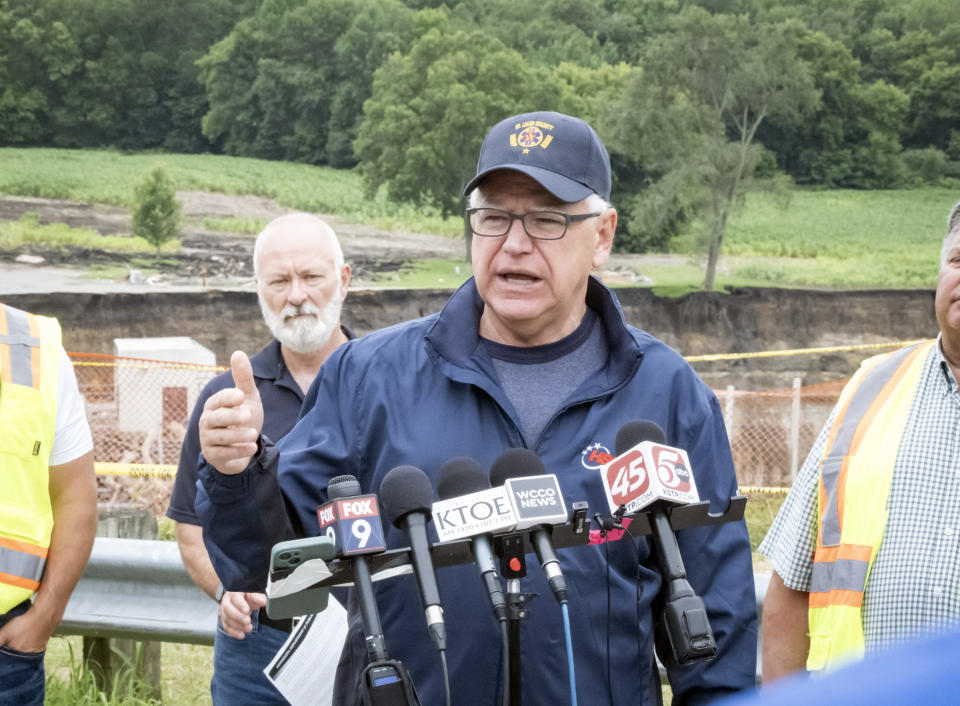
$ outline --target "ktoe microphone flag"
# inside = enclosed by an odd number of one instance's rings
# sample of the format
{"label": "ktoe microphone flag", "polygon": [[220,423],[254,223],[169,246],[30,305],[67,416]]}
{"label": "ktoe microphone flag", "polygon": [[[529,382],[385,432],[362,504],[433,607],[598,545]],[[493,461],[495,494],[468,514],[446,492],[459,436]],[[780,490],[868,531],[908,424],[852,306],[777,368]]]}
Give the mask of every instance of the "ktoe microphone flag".
{"label": "ktoe microphone flag", "polygon": [[447,526],[446,532],[454,538],[472,537],[471,544],[476,564],[489,596],[495,618],[502,623],[506,622],[506,608],[494,555],[490,544],[492,528],[502,531],[510,530],[516,523],[516,516],[503,488],[491,489],[489,479],[474,459],[464,457],[451,459],[440,469],[437,486],[440,500],[433,505],[433,516],[440,536],[442,522]]}
{"label": "ktoe microphone flag", "polygon": [[489,482],[477,463],[471,459],[462,458],[449,461],[441,470],[438,482],[438,494],[441,499],[433,503],[432,516],[439,539],[445,541],[468,538],[483,534],[508,532],[516,527],[517,518],[507,490],[501,487],[489,488]]}
{"label": "ktoe microphone flag", "polygon": [[635,513],[657,501],[664,501],[676,504],[686,504],[698,502],[699,498],[686,451],[666,445],[663,431],[656,425],[649,422],[631,422],[620,429],[617,435],[616,446],[617,456],[600,469],[601,478],[611,512],[616,512],[622,504],[627,513]]}

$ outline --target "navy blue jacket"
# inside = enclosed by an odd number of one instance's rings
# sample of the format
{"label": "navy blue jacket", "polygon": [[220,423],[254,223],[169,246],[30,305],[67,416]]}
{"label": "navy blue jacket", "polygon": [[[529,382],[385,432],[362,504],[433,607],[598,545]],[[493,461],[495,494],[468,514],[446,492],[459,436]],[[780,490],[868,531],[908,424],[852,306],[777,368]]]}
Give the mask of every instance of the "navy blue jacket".
{"label": "navy blue jacket", "polygon": [[[524,446],[515,410],[498,385],[491,360],[477,334],[483,305],[472,279],[451,296],[441,313],[379,331],[342,346],[328,359],[308,393],[298,425],[279,443],[279,493],[268,468],[275,454],[268,444],[244,473],[227,477],[203,463],[197,507],[215,566],[225,585],[238,590],[263,580],[285,502],[299,534],[318,534],[317,508],[326,501],[326,482],[340,474],[355,474],[366,492],[375,492],[389,469],[409,463],[433,477],[450,458],[469,455],[487,469],[506,448]],[[606,367],[588,378],[548,423],[532,448],[558,478],[567,502],[587,500],[592,512],[606,512],[606,502],[591,451],[599,445],[613,451],[617,430],[631,420],[650,420],[665,430],[669,444],[687,449],[701,498],[710,501],[713,512],[723,510],[738,487],[717,399],[676,352],[644,332],[627,325],[614,294],[591,277],[586,303],[599,312],[610,351]],[[657,704],[660,690],[653,659],[652,607],[661,585],[647,539],[627,540],[558,551],[568,587],[579,702],[586,704]],[[712,662],[671,670],[674,704],[701,704],[754,684],[757,636],[750,545],[743,521],[677,533],[690,582],[706,605],[720,653]],[[501,644],[497,625],[474,565],[442,568],[437,572],[447,629],[452,694],[458,704],[497,705],[501,688]],[[414,578],[407,574],[375,584],[388,652],[409,667],[424,705],[444,703],[440,660],[429,638]],[[521,590],[539,594],[522,626],[524,704],[569,703],[562,616],[540,571],[530,570]],[[347,647],[359,670],[367,659],[362,634],[352,634]],[[385,525],[387,547],[407,546],[405,533]],[[276,510],[257,516],[271,500]]]}

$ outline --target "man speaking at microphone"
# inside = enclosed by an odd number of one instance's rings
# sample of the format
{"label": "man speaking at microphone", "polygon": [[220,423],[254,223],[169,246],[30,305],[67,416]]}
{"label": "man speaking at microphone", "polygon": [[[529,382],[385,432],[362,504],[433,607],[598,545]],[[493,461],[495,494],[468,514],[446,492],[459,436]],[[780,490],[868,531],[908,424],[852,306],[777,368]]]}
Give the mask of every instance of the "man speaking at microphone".
{"label": "man speaking at microphone", "polygon": [[[437,314],[380,331],[342,346],[328,359],[306,397],[300,421],[277,448],[261,434],[262,410],[242,353],[231,360],[237,386],[209,399],[199,427],[204,460],[197,506],[219,577],[233,591],[262,584],[272,543],[289,537],[258,522],[264,501],[291,508],[293,528],[307,536],[318,534],[317,508],[324,503],[328,480],[343,473],[357,476],[365,492],[377,492],[385,474],[397,465],[414,464],[433,478],[452,457],[471,457],[486,469],[505,449],[524,446],[536,452],[558,480],[567,501],[587,501],[595,512],[607,503],[597,469],[608,458],[618,429],[633,419],[649,420],[665,430],[668,443],[688,451],[701,498],[720,512],[738,488],[717,399],[676,352],[646,333],[628,325],[614,294],[589,273],[608,259],[618,216],[610,202],[611,175],[607,151],[593,129],[581,119],[547,111],[509,117],[493,127],[482,145],[476,174],[466,187],[474,273]],[[647,539],[619,541],[558,551],[567,584],[578,690],[582,704],[658,704],[660,687],[653,654],[654,605],[662,584]],[[756,621],[750,550],[745,524],[737,522],[677,533],[690,583],[706,605],[719,652],[714,660],[670,671],[675,704],[700,704],[753,685],[755,677]],[[459,704],[497,704],[502,683],[500,636],[475,567],[461,565],[436,571],[447,629],[452,694]],[[444,703],[441,667],[426,629],[413,576],[400,576],[376,583],[386,645],[408,667],[424,704]],[[535,602],[521,625],[523,704],[568,704],[563,628],[557,604],[547,598]],[[522,591],[549,596],[543,573],[532,569],[522,581]],[[366,658],[362,634],[351,634],[346,649],[361,668]],[[387,547],[406,546],[404,532],[386,526]],[[223,547],[245,547],[246,551],[228,556]]]}

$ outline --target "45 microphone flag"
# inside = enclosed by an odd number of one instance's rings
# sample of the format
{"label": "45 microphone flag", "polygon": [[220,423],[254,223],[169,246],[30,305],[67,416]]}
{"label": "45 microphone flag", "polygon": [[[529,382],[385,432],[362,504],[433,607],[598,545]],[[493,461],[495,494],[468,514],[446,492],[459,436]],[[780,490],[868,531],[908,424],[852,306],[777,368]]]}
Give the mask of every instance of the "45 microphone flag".
{"label": "45 microphone flag", "polygon": [[677,504],[698,503],[699,498],[687,453],[681,449],[650,441],[643,441],[629,449],[600,468],[600,474],[611,512],[616,512],[622,504],[628,513],[635,513],[659,500]]}

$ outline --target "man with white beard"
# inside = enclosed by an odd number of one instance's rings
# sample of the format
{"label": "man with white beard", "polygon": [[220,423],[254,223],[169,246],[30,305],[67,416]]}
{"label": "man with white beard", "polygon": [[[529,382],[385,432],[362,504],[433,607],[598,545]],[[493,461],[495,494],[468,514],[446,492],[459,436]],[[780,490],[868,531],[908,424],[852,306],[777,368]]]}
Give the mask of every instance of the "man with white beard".
{"label": "man with white beard", "polygon": [[[276,441],[289,431],[297,420],[304,395],[328,355],[353,335],[339,324],[341,308],[351,275],[334,232],[324,221],[306,213],[292,213],[273,219],[258,236],[254,246],[253,265],[258,299],[264,320],[275,339],[251,360],[255,381],[265,407],[264,434]],[[287,702],[261,672],[289,636],[291,620],[271,620],[263,607],[266,601],[263,593],[224,592],[203,543],[202,530],[194,508],[199,450],[198,422],[206,400],[217,391],[235,386],[229,370],[210,380],[199,396],[188,425],[167,516],[176,521],[176,536],[183,561],[193,581],[220,605],[211,692],[214,704],[283,704]]]}

